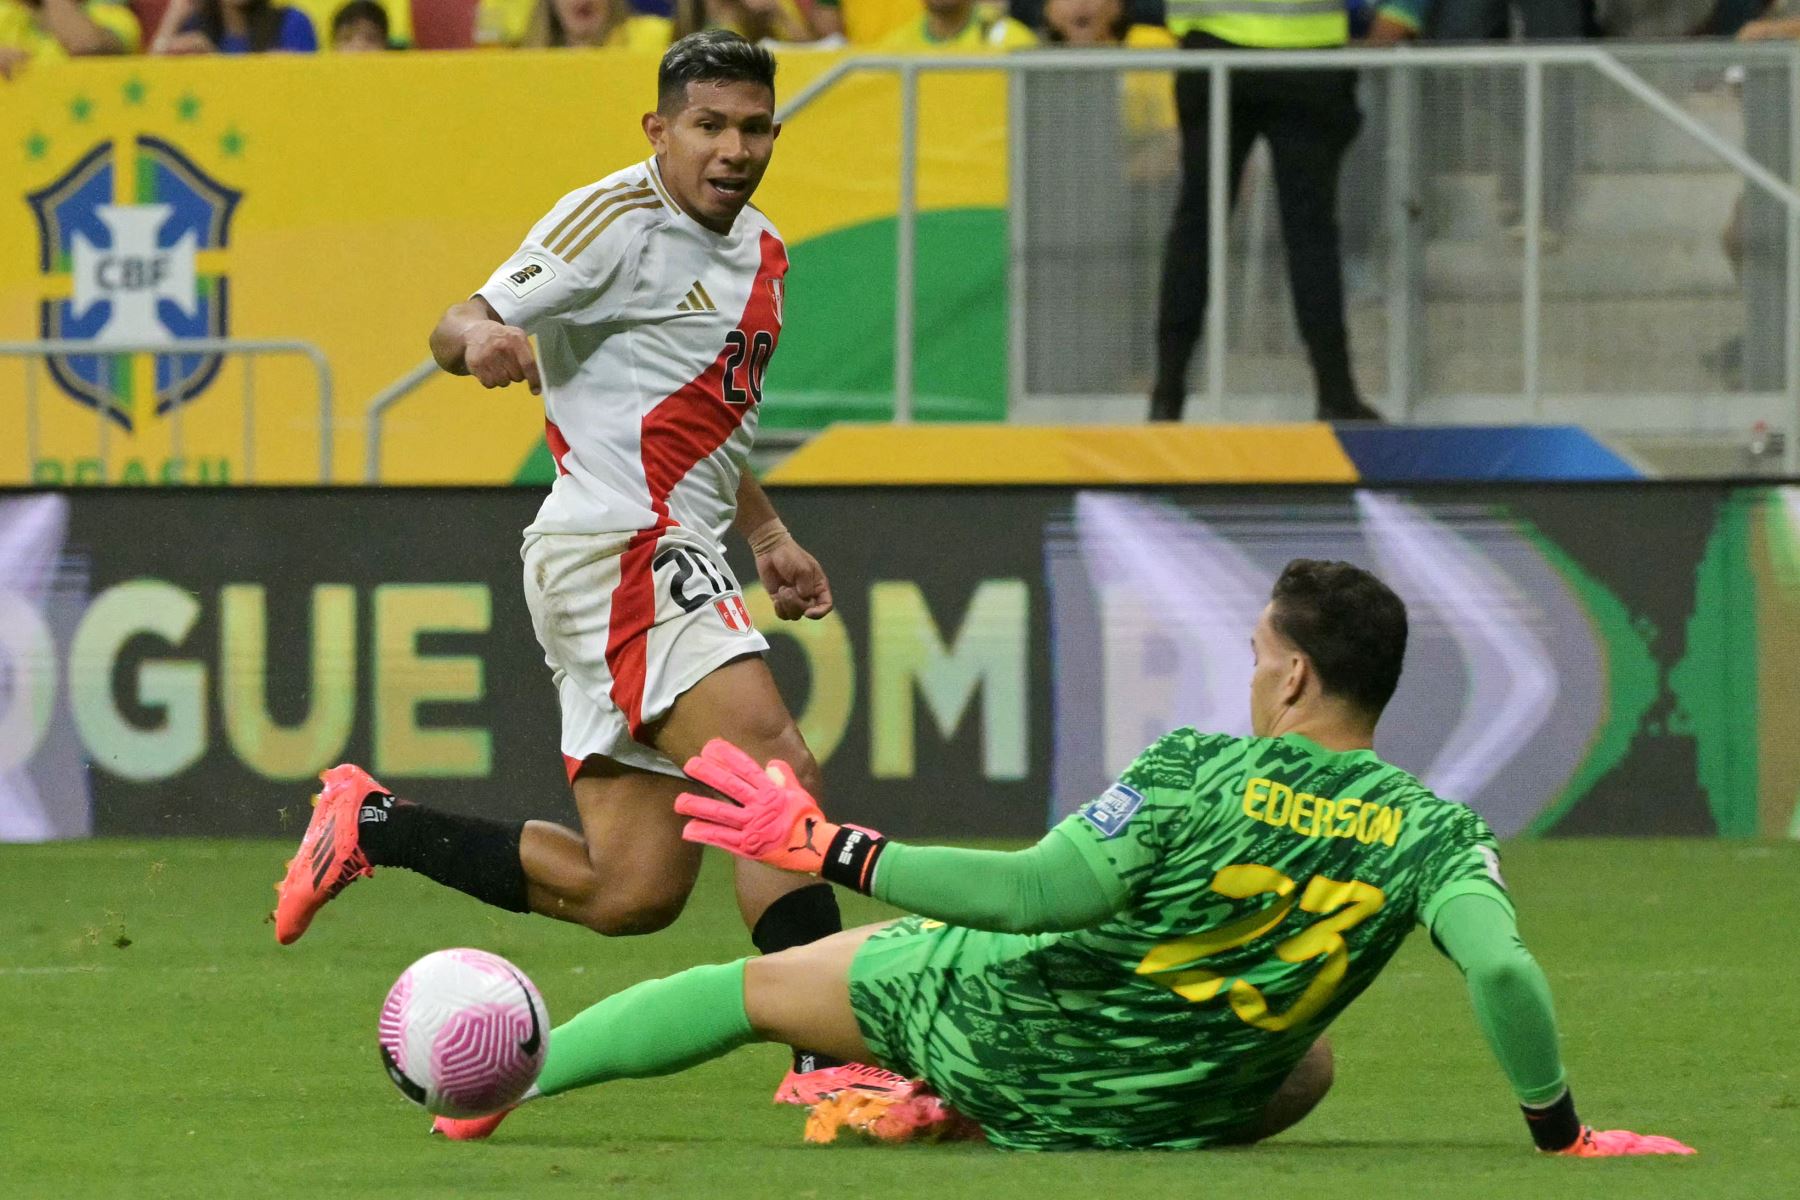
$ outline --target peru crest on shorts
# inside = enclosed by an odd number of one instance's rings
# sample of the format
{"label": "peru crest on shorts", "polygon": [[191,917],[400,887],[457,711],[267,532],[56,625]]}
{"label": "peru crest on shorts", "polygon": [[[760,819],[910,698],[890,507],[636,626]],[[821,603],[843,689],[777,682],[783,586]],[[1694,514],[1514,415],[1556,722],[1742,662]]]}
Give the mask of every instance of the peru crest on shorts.
{"label": "peru crest on shorts", "polygon": [[727,629],[735,633],[746,634],[753,632],[753,625],[741,595],[734,593],[714,600],[713,605],[716,612]]}

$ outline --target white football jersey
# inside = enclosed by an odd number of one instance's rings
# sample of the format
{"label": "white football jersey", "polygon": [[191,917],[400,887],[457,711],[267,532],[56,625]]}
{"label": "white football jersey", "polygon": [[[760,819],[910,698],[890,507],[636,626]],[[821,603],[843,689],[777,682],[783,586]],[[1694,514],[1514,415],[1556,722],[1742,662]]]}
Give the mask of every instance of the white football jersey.
{"label": "white football jersey", "polygon": [[667,191],[653,157],[563,197],[478,292],[503,320],[537,336],[548,440],[559,476],[527,533],[601,534],[660,529],[675,523],[719,543],[735,515],[737,487],[754,435],[764,373],[779,336],[787,256],[784,244],[763,213],[747,206],[724,236],[710,231],[681,210]]}

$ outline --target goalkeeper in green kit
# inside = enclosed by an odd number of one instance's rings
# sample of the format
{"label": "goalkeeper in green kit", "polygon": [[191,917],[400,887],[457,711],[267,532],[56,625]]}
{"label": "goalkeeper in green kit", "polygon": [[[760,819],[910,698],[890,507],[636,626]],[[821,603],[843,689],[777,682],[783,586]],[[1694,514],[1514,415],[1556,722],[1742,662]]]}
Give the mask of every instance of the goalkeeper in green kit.
{"label": "goalkeeper in green kit", "polygon": [[[896,1139],[966,1118],[994,1144],[1011,1149],[1193,1148],[1258,1141],[1298,1122],[1330,1088],[1333,1065],[1324,1030],[1372,982],[1417,923],[1464,974],[1477,1020],[1517,1097],[1538,1150],[1578,1156],[1693,1152],[1675,1140],[1584,1126],[1566,1083],[1547,980],[1519,937],[1491,831],[1470,808],[1442,799],[1371,751],[1375,723],[1399,682],[1407,632],[1403,602],[1373,575],[1344,563],[1295,560],[1284,570],[1252,635],[1251,738],[1174,731],[1140,755],[1117,784],[1020,853],[911,846],[829,821],[779,761],[764,766],[718,740],[687,764],[688,773],[729,799],[683,795],[687,839],[836,882],[920,914],[766,956],[645,982],[604,1000],[555,1030],[535,1094],[552,1095],[607,1080],[671,1073],[757,1040],[807,1046],[849,1061],[873,1061],[924,1083],[909,1093],[832,1097],[815,1109],[808,1136],[828,1139],[840,1124]],[[498,1117],[437,1123],[451,1137],[485,1137]]]}

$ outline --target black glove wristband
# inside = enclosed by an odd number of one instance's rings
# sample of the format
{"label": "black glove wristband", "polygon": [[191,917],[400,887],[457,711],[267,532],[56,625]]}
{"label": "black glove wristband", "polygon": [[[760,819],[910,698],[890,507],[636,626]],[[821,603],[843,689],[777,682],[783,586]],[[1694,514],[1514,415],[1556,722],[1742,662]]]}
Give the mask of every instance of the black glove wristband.
{"label": "black glove wristband", "polygon": [[1540,1150],[1554,1152],[1567,1149],[1577,1141],[1581,1134],[1581,1124],[1575,1110],[1571,1091],[1565,1089],[1563,1095],[1549,1106],[1538,1108],[1520,1105],[1536,1147]]}
{"label": "black glove wristband", "polygon": [[877,832],[851,825],[842,825],[828,847],[819,871],[823,879],[866,895],[871,893],[876,863],[887,841]]}

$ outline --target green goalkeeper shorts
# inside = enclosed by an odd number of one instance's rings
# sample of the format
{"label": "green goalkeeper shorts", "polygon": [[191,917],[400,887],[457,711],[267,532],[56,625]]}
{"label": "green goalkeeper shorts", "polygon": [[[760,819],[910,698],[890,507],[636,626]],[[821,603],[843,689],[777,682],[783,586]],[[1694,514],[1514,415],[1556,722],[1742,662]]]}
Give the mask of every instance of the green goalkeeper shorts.
{"label": "green goalkeeper shorts", "polygon": [[1120,1019],[1131,1014],[1084,1004],[1084,988],[1110,982],[1103,967],[1089,959],[1086,980],[1054,962],[1056,937],[975,931],[911,915],[878,930],[856,952],[849,971],[850,1002],[865,1041],[881,1066],[927,1081],[948,1104],[981,1125],[992,1143],[1012,1149],[1196,1148],[1228,1142],[1257,1114],[1292,1063],[1277,1063],[1267,1073],[1205,1038],[1194,1037],[1177,1065],[1160,1054],[1139,1054]]}
{"label": "green goalkeeper shorts", "polygon": [[849,982],[852,1007],[866,1043],[881,1064],[901,1074],[923,1078],[934,1026],[941,1009],[937,992],[945,963],[955,958],[951,935],[962,932],[940,922],[909,915],[878,930],[859,948],[851,964]]}

